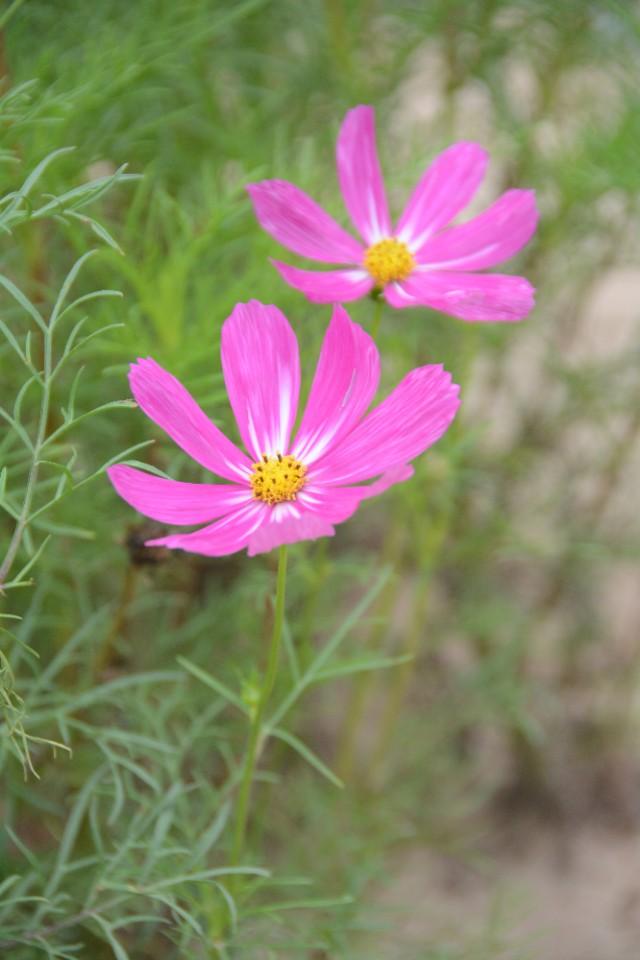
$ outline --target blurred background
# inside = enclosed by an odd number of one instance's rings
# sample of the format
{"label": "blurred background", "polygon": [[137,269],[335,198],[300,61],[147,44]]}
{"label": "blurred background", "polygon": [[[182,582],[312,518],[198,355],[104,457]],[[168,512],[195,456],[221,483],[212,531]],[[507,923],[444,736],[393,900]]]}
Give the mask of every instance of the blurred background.
{"label": "blurred background", "polygon": [[[521,325],[473,326],[426,310],[384,311],[379,337],[385,390],[417,363],[443,362],[463,388],[463,410],[452,432],[419,462],[414,480],[365,505],[331,540],[295,547],[288,605],[289,641],[309,656],[360,613],[345,642],[345,657],[402,658],[398,664],[315,687],[295,711],[291,727],[347,784],[340,791],[280,742],[270,747],[257,797],[249,861],[274,871],[241,913],[234,956],[416,960],[636,960],[640,953],[639,549],[640,423],[640,283],[638,209],[640,182],[640,9],[626,0],[434,0],[430,2],[153,0],[29,1],[6,4],[1,14],[3,98],[0,117],[2,194],[12,196],[46,157],[23,222],[0,237],[1,271],[38,308],[49,311],[74,261],[91,247],[98,250],[77,278],[77,295],[112,287],[125,296],[88,302],[84,336],[118,323],[85,343],[55,380],[47,435],[75,416],[128,397],[127,364],[149,354],[182,379],[218,424],[231,425],[217,352],[220,326],[236,301],[254,298],[280,305],[297,329],[308,379],[330,313],[285,287],[267,260],[283,253],[255,222],[244,185],[269,176],[293,181],[346,223],[335,179],[334,141],[345,110],[359,103],[375,104],[381,159],[394,214],[431,158],[456,139],[477,140],[492,153],[488,176],[466,219],[511,187],[535,187],[542,215],[538,234],[508,268],[531,279],[538,291],[535,311]],[[22,588],[6,593],[3,644],[3,835],[0,841],[0,944],[8,957],[181,958],[216,956],[206,922],[220,891],[187,878],[225,862],[226,782],[243,739],[243,725],[214,691],[175,659],[179,655],[238,690],[253,683],[262,658],[264,610],[273,582],[273,558],[212,560],[145,549],[150,526],[117,498],[100,470],[124,452],[181,479],[201,479],[177,449],[134,408],[103,408],[62,434],[41,470],[35,504],[55,503],[35,520],[23,545],[22,566],[51,535]],[[8,426],[0,441],[10,508],[28,470],[19,438]],[[11,410],[26,378],[7,340],[0,343],[1,405]],[[34,322],[3,283],[0,316],[17,337]],[[79,212],[63,200],[35,219],[28,212],[81,187],[93,203]],[[38,417],[38,395],[30,387],[21,395],[20,420],[29,433]],[[366,299],[349,307],[354,320],[370,326],[374,307]],[[0,539],[8,543],[15,525],[10,510],[0,518]]]}

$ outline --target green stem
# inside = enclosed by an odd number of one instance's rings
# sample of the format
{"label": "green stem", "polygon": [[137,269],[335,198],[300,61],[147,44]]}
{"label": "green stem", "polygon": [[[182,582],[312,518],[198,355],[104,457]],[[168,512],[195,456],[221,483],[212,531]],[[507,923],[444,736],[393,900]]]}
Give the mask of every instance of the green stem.
{"label": "green stem", "polygon": [[370,334],[374,341],[377,339],[380,328],[384,306],[384,301],[381,295],[374,300],[374,311]]}
{"label": "green stem", "polygon": [[414,592],[413,609],[405,641],[400,653],[407,658],[405,662],[394,669],[380,721],[377,738],[372,749],[369,764],[369,773],[375,786],[379,787],[382,782],[385,764],[408,688],[416,669],[416,661],[426,634],[425,627],[428,614],[430,588],[434,572],[440,559],[451,524],[455,499],[455,486],[451,486],[434,520],[415,517],[413,542],[420,550],[416,564],[418,576]]}
{"label": "green stem", "polygon": [[231,862],[231,866],[238,866],[244,849],[251,791],[259,751],[262,728],[266,707],[274,687],[279,657],[284,619],[287,560],[287,547],[283,544],[279,549],[276,595],[273,628],[264,681],[255,711],[251,718],[243,769],[238,796]]}
{"label": "green stem", "polygon": [[317,620],[317,610],[322,590],[330,573],[330,565],[327,554],[328,546],[328,538],[321,538],[314,546],[315,554],[313,561],[314,576],[313,582],[307,592],[305,607],[301,620],[300,641],[299,645],[300,661],[304,669],[308,666],[314,656],[313,635]]}
{"label": "green stem", "polygon": [[420,579],[416,588],[417,595],[411,624],[406,643],[401,652],[408,660],[395,669],[379,729],[377,740],[373,749],[370,765],[372,780],[380,784],[384,765],[397,723],[399,714],[406,695],[408,686],[416,666],[415,659],[422,642],[428,602],[428,581]]}
{"label": "green stem", "polygon": [[5,557],[0,567],[0,595],[4,584],[6,584],[15,559],[21,545],[30,518],[33,499],[38,479],[41,452],[45,442],[51,397],[51,387],[53,360],[52,351],[52,324],[44,330],[44,365],[42,377],[42,392],[39,419],[36,436],[32,451],[32,459],[27,480],[23,504]]}
{"label": "green stem", "polygon": [[[336,765],[338,775],[344,782],[350,782],[354,775],[356,740],[373,686],[377,679],[374,671],[361,672],[352,686],[341,737],[337,748]],[[387,632],[396,592],[397,581],[395,576],[390,578],[377,610],[378,623],[370,631],[363,644],[364,650],[376,650],[380,647]],[[404,534],[405,526],[392,522],[389,535],[383,549],[383,564],[395,569],[399,567],[405,540]]]}
{"label": "green stem", "polygon": [[346,12],[344,0],[325,0],[325,12],[328,28],[329,44],[339,71],[348,78],[350,71],[350,48]]}

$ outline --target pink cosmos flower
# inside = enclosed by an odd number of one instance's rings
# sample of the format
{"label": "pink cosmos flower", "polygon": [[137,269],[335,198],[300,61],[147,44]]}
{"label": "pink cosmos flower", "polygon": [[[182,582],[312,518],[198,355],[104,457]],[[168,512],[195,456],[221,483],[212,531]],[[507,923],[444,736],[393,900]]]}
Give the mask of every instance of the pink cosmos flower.
{"label": "pink cosmos flower", "polygon": [[[338,305],[327,329],[308,400],[294,439],[290,440],[298,409],[300,375],[297,339],[285,316],[276,307],[254,302],[237,305],[222,327],[221,356],[226,387],[247,456],[212,423],[181,383],[149,357],[131,365],[129,378],[133,395],[141,409],[193,459],[226,483],[189,483],[165,479],[125,465],[112,466],[107,473],[120,496],[141,513],[163,523],[182,525],[207,524],[194,532],[182,532],[148,541],[148,545],[181,549],[210,556],[221,556],[247,548],[251,556],[283,544],[335,534],[334,525],[348,519],[364,500],[405,479],[413,472],[408,463],[439,439],[451,423],[459,404],[458,389],[442,366],[424,366],[411,371],[383,402],[366,414],[379,385],[379,353],[371,338]],[[369,486],[362,481],[379,478]]]}
{"label": "pink cosmos flower", "polygon": [[483,213],[461,225],[450,227],[452,219],[468,205],[483,180],[489,155],[473,142],[455,143],[438,156],[423,175],[396,225],[392,226],[376,149],[373,107],[359,106],[346,114],[337,142],[337,171],[345,206],[362,240],[354,238],[304,192],[285,180],[267,180],[247,186],[260,225],[286,248],[300,255],[319,261],[346,265],[341,269],[322,272],[301,269],[273,260],[284,280],[315,302],[348,302],[378,289],[391,306],[399,308],[422,305],[470,321],[516,321],[526,316],[534,305],[534,287],[523,277],[479,272],[508,260],[529,241],[538,223],[535,196],[532,190],[508,190]]}

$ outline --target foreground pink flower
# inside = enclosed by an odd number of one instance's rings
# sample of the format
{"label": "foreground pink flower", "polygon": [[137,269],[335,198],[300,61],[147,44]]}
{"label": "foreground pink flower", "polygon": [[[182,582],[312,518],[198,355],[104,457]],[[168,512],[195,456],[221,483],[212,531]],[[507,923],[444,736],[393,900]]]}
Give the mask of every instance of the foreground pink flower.
{"label": "foreground pink flower", "polygon": [[439,155],[423,175],[396,225],[392,226],[375,144],[374,110],[360,105],[346,114],[337,142],[337,171],[345,206],[363,242],[356,240],[306,194],[287,181],[267,180],[247,186],[260,225],[285,247],[302,256],[326,263],[346,264],[346,269],[318,272],[273,261],[285,281],[316,302],[348,302],[379,290],[391,306],[399,308],[422,305],[471,321],[515,321],[527,316],[534,304],[534,288],[524,277],[476,272],[507,261],[527,243],[536,229],[537,213],[533,190],[509,190],[480,215],[458,226],[449,226],[454,217],[469,204],[484,177],[489,155],[478,145],[470,142],[456,143]]}
{"label": "foreground pink flower", "polygon": [[[441,437],[451,423],[459,404],[458,389],[442,366],[424,366],[411,371],[382,403],[366,414],[379,385],[379,353],[371,338],[339,307],[335,308],[325,337],[306,407],[293,443],[290,438],[297,414],[300,376],[297,340],[285,316],[276,307],[254,302],[237,305],[222,327],[221,354],[224,378],[241,439],[250,456],[246,455],[211,422],[180,382],[149,358],[132,363],[129,378],[135,401],[192,459],[228,483],[188,483],[165,479],[125,465],[112,466],[107,472],[118,494],[141,513],[163,523],[183,525],[208,524],[195,532],[180,533],[148,541],[148,546],[164,546],[212,556],[227,555],[247,547],[251,556],[283,544],[334,535],[334,525],[348,519],[364,500],[411,476],[412,468],[407,464]],[[362,482],[378,477],[370,486]]]}

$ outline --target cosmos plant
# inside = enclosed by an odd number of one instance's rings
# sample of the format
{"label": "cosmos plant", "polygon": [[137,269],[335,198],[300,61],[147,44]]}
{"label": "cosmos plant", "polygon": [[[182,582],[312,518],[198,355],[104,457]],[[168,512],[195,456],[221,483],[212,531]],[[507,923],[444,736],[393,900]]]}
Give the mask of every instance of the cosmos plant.
{"label": "cosmos plant", "polygon": [[[392,228],[375,146],[373,110],[359,106],[347,114],[338,139],[338,174],[346,207],[363,241],[356,240],[293,184],[272,180],[248,186],[258,220],[274,237],[294,252],[320,261],[346,264],[346,269],[321,273],[275,263],[285,280],[315,301],[335,303],[299,427],[300,362],[297,338],[282,311],[255,301],[237,305],[221,329],[221,360],[224,380],[244,451],[214,425],[183,385],[149,357],[131,365],[129,380],[136,403],[191,459],[211,473],[215,482],[189,483],[162,477],[123,463],[108,469],[109,478],[120,496],[139,512],[162,523],[196,528],[149,540],[146,544],[218,557],[246,549],[250,556],[279,549],[272,633],[264,673],[247,706],[248,735],[237,788],[230,868],[237,870],[243,856],[251,793],[261,748],[274,726],[264,718],[276,677],[283,632],[288,544],[335,535],[335,526],[351,518],[362,502],[411,477],[411,462],[444,435],[459,408],[459,389],[441,365],[421,366],[409,372],[384,400],[370,410],[380,382],[380,357],[373,338],[351,319],[340,303],[373,293],[395,307],[423,304],[470,321],[518,320],[533,306],[533,289],[525,278],[477,272],[507,260],[530,239],[538,219],[532,191],[509,190],[484,213],[457,227],[447,225],[470,202],[484,175],[487,156],[475,143],[457,143],[440,155],[422,177],[398,223]],[[296,737],[279,732],[286,742],[296,744]]]}
{"label": "cosmos plant", "polygon": [[171,534],[148,543],[217,557],[247,548],[251,556],[282,545],[334,534],[334,526],[351,517],[362,501],[411,476],[410,462],[440,438],[453,419],[459,404],[458,389],[442,366],[422,366],[410,372],[382,403],[366,414],[379,387],[380,361],[376,344],[362,328],[351,321],[343,307],[336,306],[323,343],[308,401],[294,440],[291,433],[297,417],[300,385],[300,366],[297,339],[285,316],[276,307],[254,302],[238,305],[222,327],[221,348],[222,369],[230,401],[247,456],[214,425],[179,381],[148,357],[132,365],[129,378],[133,395],[141,409],[194,460],[226,483],[195,484],[164,479],[125,465],[111,467],[107,473],[119,494],[141,513],[163,523],[183,525],[207,524],[194,532]]}
{"label": "cosmos plant", "polygon": [[310,197],[290,182],[272,179],[247,186],[259,223],[282,245],[293,252],[316,261],[341,265],[340,269],[321,272],[272,261],[285,281],[314,302],[347,302],[378,292],[394,308],[425,306],[472,322],[517,321],[527,316],[534,304],[534,289],[524,277],[480,272],[509,260],[530,240],[538,223],[534,191],[511,188],[481,214],[455,227],[450,222],[471,202],[485,175],[489,155],[480,145],[470,142],[457,142],[437,156],[421,178],[397,222],[392,225],[375,142],[374,110],[368,106],[359,106],[346,113],[337,142],[337,174],[345,206],[360,239],[353,237]]}
{"label": "cosmos plant", "polygon": [[148,357],[132,365],[130,375],[131,390],[140,408],[196,462],[227,482],[194,484],[161,478],[123,464],[109,469],[109,478],[120,495],[141,513],[169,524],[207,524],[194,532],[174,534],[148,541],[148,545],[175,548],[212,556],[230,554],[246,547],[251,555],[279,548],[273,630],[264,675],[251,710],[248,735],[237,799],[231,858],[236,868],[243,853],[252,785],[263,736],[265,711],[275,683],[283,627],[288,543],[333,535],[334,525],[349,519],[363,501],[411,475],[409,463],[441,437],[452,421],[459,406],[458,389],[442,366],[424,366],[411,371],[381,403],[367,413],[379,386],[380,366],[379,353],[371,337],[350,319],[343,307],[336,306],[323,343],[307,404],[294,439],[290,439],[298,411],[300,369],[297,339],[285,316],[276,307],[254,302],[238,305],[222,327],[221,348],[222,367],[229,398],[247,456],[214,425],[179,381]]}

